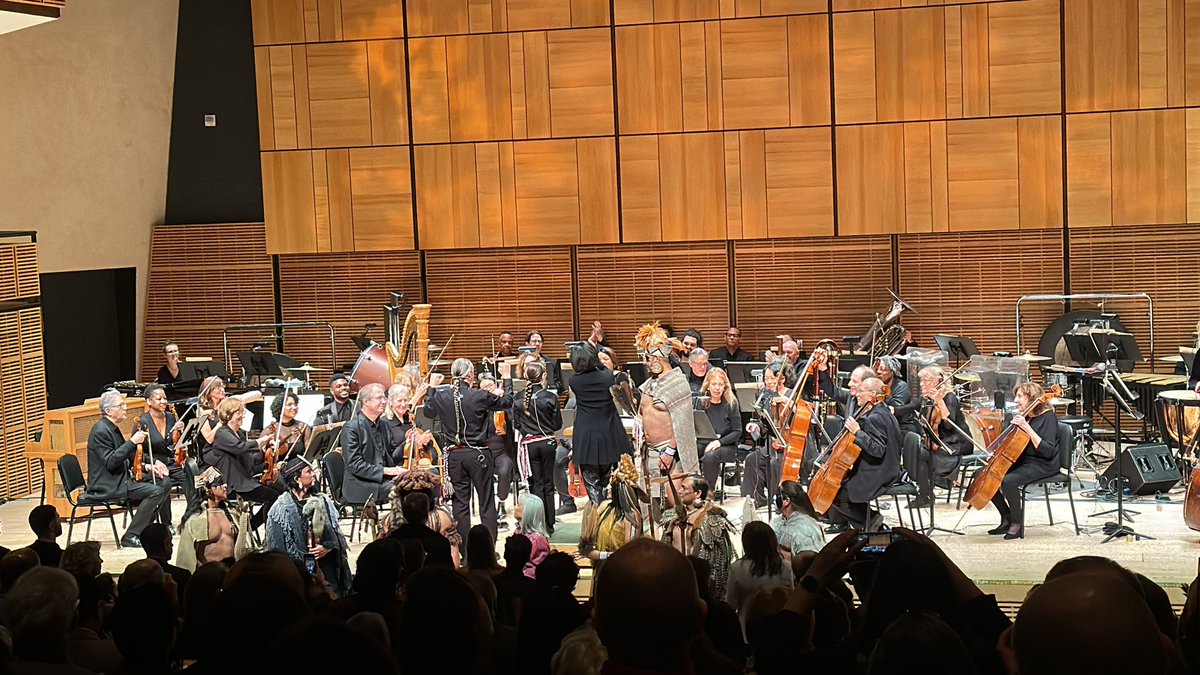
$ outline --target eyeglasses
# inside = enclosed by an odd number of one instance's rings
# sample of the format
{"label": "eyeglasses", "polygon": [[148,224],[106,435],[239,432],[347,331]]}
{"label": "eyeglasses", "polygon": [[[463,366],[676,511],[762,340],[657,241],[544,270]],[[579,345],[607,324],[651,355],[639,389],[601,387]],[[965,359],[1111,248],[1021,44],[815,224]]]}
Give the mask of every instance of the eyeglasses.
{"label": "eyeglasses", "polygon": [[726,336],[729,337],[735,338],[739,338],[741,337],[740,333],[727,333]]}

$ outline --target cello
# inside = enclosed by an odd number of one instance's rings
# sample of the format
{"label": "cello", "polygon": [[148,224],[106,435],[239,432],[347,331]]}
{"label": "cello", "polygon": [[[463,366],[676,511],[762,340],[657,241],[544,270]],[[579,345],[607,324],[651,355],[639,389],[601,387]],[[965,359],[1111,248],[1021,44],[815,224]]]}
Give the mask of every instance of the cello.
{"label": "cello", "polygon": [[1193,530],[1200,531],[1200,463],[1192,468],[1184,503],[1184,520],[1186,525]]}
{"label": "cello", "polygon": [[[808,495],[816,512],[821,513],[827,512],[839,492],[846,477],[855,465],[861,453],[861,449],[855,442],[856,434],[843,427],[828,448],[825,454],[827,458],[814,475],[808,487]],[[853,419],[857,421],[867,414],[876,405],[884,399],[882,392],[855,413]]]}
{"label": "cello", "polygon": [[810,426],[815,413],[815,407],[812,403],[803,399],[802,394],[809,379],[816,368],[827,361],[827,353],[823,350],[815,350],[806,363],[803,373],[788,397],[787,412],[780,416],[781,440],[785,447],[782,462],[780,484],[786,481],[800,481]]}
{"label": "cello", "polygon": [[[1016,426],[1009,424],[987,447],[985,453],[989,456],[985,467],[979,471],[971,481],[964,499],[970,506],[981,511],[998,491],[1005,476],[1019,458],[1030,441],[1028,433]],[[1049,403],[1053,399],[1062,395],[1061,387],[1055,385],[1020,413],[1022,417],[1029,417],[1034,410]]]}

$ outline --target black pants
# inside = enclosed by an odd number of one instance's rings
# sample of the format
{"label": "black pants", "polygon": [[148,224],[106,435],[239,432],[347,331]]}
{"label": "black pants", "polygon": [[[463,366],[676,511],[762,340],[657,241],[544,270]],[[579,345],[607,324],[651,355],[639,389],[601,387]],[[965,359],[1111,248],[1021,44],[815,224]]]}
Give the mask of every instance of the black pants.
{"label": "black pants", "polygon": [[282,493],[277,484],[265,485],[261,484],[248,491],[237,492],[237,496],[249,501],[260,505],[259,509],[253,514],[250,521],[251,527],[256,529],[264,523],[270,509],[274,502]]}
{"label": "black pants", "polygon": [[868,517],[876,515],[868,503],[859,503],[851,502],[845,489],[841,489],[835,498],[827,514],[831,523],[848,525],[854,529],[861,530],[867,526]]}
{"label": "black pants", "polygon": [[1053,476],[1057,471],[1048,471],[1044,468],[1034,465],[1025,464],[1014,467],[1006,474],[1002,481],[1001,486],[991,500],[999,512],[1002,518],[1010,523],[1023,523],[1023,508],[1020,497],[1020,488],[1026,484],[1032,481]]}
{"label": "black pants", "polygon": [[747,457],[743,482],[744,488],[742,494],[748,498],[753,498],[756,509],[765,506],[777,491],[782,469],[782,453],[768,447],[759,447]]}
{"label": "black pants", "polygon": [[502,502],[507,500],[512,490],[514,479],[515,463],[511,454],[505,448],[491,448],[492,460],[497,480],[496,496]]}
{"label": "black pants", "polygon": [[450,450],[447,459],[447,471],[453,490],[453,514],[459,534],[465,542],[471,526],[470,511],[471,492],[473,488],[478,498],[481,521],[488,528],[495,542],[498,531],[498,521],[490,453],[481,448],[464,447]]}
{"label": "black pants", "polygon": [[[559,498],[560,505],[574,504],[574,499],[569,493],[568,471],[571,458],[571,448],[560,443],[556,451],[555,463],[553,469],[553,483]],[[554,510],[550,503],[546,503],[548,518]]]}
{"label": "black pants", "polygon": [[612,471],[614,465],[594,465],[584,464],[579,466],[580,472],[590,501],[595,505],[599,505],[606,495]]}
{"label": "black pants", "polygon": [[699,444],[698,451],[700,458],[701,471],[709,485],[710,490],[715,490],[720,471],[721,464],[735,462],[737,449],[735,445],[722,445],[710,453],[703,454],[707,443]]}
{"label": "black pants", "polygon": [[527,444],[531,472],[529,480],[530,486],[530,493],[542,499],[545,510],[546,525],[552,532],[555,521],[555,510],[554,499],[558,445],[550,440],[545,440]]}
{"label": "black pants", "polygon": [[904,453],[902,460],[911,480],[916,483],[921,495],[932,497],[932,488],[935,481],[941,481],[953,476],[957,471],[959,464],[959,457],[955,455],[949,455],[942,451],[931,452],[926,446],[920,445],[915,452],[909,451]]}
{"label": "black pants", "polygon": [[131,482],[125,495],[132,503],[137,505],[137,509],[124,536],[139,536],[146,526],[159,514],[162,503],[167,500],[167,494],[162,483],[157,485],[147,482]]}

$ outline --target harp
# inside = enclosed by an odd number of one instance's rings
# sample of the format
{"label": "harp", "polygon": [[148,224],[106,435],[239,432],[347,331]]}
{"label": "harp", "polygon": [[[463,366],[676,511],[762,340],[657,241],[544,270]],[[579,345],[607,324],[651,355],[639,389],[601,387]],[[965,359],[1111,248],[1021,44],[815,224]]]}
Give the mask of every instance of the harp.
{"label": "harp", "polygon": [[387,341],[385,346],[387,354],[387,363],[390,381],[395,382],[398,373],[405,370],[413,371],[414,365],[419,380],[424,380],[429,373],[429,320],[432,304],[414,304],[406,315],[401,318],[402,304],[402,295],[393,292],[391,304],[384,307],[387,313]]}

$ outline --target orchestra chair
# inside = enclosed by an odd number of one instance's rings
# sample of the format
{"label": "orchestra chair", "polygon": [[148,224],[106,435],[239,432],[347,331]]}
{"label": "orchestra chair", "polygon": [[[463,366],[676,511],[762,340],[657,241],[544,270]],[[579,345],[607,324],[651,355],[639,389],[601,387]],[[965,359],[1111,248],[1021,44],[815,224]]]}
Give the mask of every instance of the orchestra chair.
{"label": "orchestra chair", "polygon": [[1070,504],[1075,533],[1078,537],[1081,532],[1073,499],[1073,491],[1071,485],[1073,466],[1073,456],[1075,437],[1072,428],[1061,420],[1058,424],[1058,446],[1060,465],[1058,472],[1048,477],[1028,482],[1021,487],[1022,515],[1021,529],[1023,538],[1025,524],[1024,520],[1027,491],[1030,487],[1042,486],[1050,525],[1054,525],[1053,515],[1048,488],[1049,484],[1065,483]]}
{"label": "orchestra chair", "polygon": [[[919,490],[916,482],[911,478],[912,474],[908,473],[909,479],[900,482],[888,487],[875,501],[875,506],[878,511],[879,499],[889,497],[893,499],[896,516],[900,526],[904,526],[903,516],[900,507],[899,497],[905,497],[911,529],[920,531],[924,529],[923,517],[918,509],[914,514],[911,502],[919,496]],[[921,439],[920,435],[913,432],[904,432],[902,457],[909,456],[916,456],[915,452],[920,451]],[[869,527],[869,523],[864,523],[864,527]]]}
{"label": "orchestra chair", "polygon": [[57,469],[64,494],[72,508],[68,521],[67,546],[71,543],[74,524],[78,518],[77,511],[81,508],[89,508],[85,537],[90,540],[90,530],[95,508],[103,507],[110,522],[116,547],[121,548],[120,539],[113,514],[113,508],[124,510],[123,527],[125,523],[130,505],[128,499],[102,499],[89,494],[78,458],[73,454],[64,454],[57,460]]}
{"label": "orchestra chair", "polygon": [[[961,509],[963,495],[978,471],[986,466],[989,456],[982,452],[978,452],[960,456],[957,485],[956,510]],[[951,495],[955,493],[954,485],[946,494],[946,504],[950,502]]]}
{"label": "orchestra chair", "polygon": [[358,521],[365,503],[349,503],[345,501],[342,492],[342,486],[346,468],[345,459],[340,449],[324,453],[321,460],[323,472],[328,478],[330,488],[329,493],[337,506],[340,517],[344,518],[347,510],[351,519],[350,541],[353,541],[356,534]]}
{"label": "orchestra chair", "polygon": [[[754,446],[740,443],[736,446],[733,464],[733,475],[737,479],[732,485],[742,486],[742,482],[745,458],[753,451]],[[719,466],[719,478],[721,482],[720,490],[717,490],[716,485],[711,487],[719,503],[724,503],[727,491],[727,482],[728,474],[726,473],[728,462],[721,462]]]}

